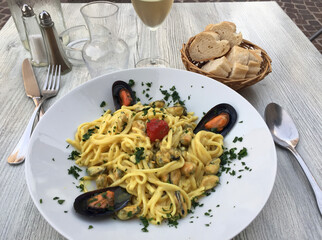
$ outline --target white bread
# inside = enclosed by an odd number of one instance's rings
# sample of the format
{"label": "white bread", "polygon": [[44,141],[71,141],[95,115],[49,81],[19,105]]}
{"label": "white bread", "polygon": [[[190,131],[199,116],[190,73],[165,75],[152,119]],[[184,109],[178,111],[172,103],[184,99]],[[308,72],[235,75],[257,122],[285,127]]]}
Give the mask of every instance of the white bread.
{"label": "white bread", "polygon": [[261,50],[257,49],[255,50],[251,50],[250,48],[249,53],[250,53],[249,56],[249,61],[254,61],[260,63],[264,60],[262,58],[261,55]]}
{"label": "white bread", "polygon": [[231,68],[229,63],[226,57],[221,57],[221,58],[213,60],[211,60],[200,69],[213,74],[217,76],[223,77],[227,77],[231,71]]}
{"label": "white bread", "polygon": [[229,61],[231,66],[235,65],[233,64],[235,63],[239,63],[244,65],[248,65],[249,57],[250,54],[248,50],[238,46],[234,46],[228,53],[226,56],[228,60]]}
{"label": "white bread", "polygon": [[209,32],[205,31],[200,33],[195,36],[195,38],[190,45],[189,50],[189,54],[192,60],[197,61],[205,61],[220,57],[224,55],[229,51],[230,47],[229,42],[226,40],[220,40],[220,39],[219,35],[214,32]]}
{"label": "white bread", "polygon": [[242,41],[242,34],[240,33],[236,33],[236,26],[234,23],[226,21],[216,24],[210,24],[206,26],[205,31],[212,31],[220,35],[220,40],[228,40],[231,48],[236,45],[240,45],[240,44]]}
{"label": "white bread", "polygon": [[241,64],[237,62],[235,62],[233,66],[232,71],[229,77],[229,78],[234,79],[241,79],[245,78],[246,75],[249,69],[249,67],[245,65]]}
{"label": "white bread", "polygon": [[260,65],[262,65],[258,62],[250,60],[248,64],[249,69],[246,75],[246,78],[251,78],[257,76],[257,75],[260,70]]}

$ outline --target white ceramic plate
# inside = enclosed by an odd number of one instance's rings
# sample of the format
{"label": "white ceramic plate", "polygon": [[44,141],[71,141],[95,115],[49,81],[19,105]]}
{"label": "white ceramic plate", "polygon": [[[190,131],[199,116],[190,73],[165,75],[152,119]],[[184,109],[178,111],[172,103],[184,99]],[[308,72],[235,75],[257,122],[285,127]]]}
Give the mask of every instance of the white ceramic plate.
{"label": "white ceramic plate", "polygon": [[[69,239],[141,239],[200,239],[202,233],[203,239],[230,239],[247,227],[263,208],[271,192],[274,183],[276,172],[276,154],[274,144],[266,124],[256,110],[242,97],[237,93],[224,85],[204,76],[186,71],[171,69],[130,69],[99,77],[80,86],[72,91],[54,104],[47,112],[37,126],[32,136],[26,163],[26,178],[30,193],[35,204],[46,220],[60,233]],[[147,98],[143,96],[141,82],[153,82],[149,95],[156,101],[163,97],[158,88],[162,85],[164,90],[175,86],[182,99],[186,100],[186,108],[200,117],[213,106],[225,102],[234,106],[238,114],[237,124],[225,138],[225,146],[229,148],[234,147],[240,149],[245,146],[248,150],[248,156],[242,160],[236,160],[232,167],[237,175],[224,174],[221,178],[221,183],[210,196],[202,198],[200,202],[204,205],[195,209],[194,213],[179,221],[178,228],[170,227],[165,223],[160,226],[148,226],[149,233],[141,232],[142,225],[139,220],[122,221],[109,218],[105,220],[94,220],[81,217],[73,211],[73,200],[81,193],[76,186],[78,182],[72,175],[68,175],[67,170],[75,163],[67,159],[72,149],[67,147],[65,140],[73,137],[78,125],[84,122],[93,120],[99,117],[103,111],[99,104],[103,101],[107,101],[109,108],[113,108],[111,93],[111,86],[117,80],[127,81],[132,78],[136,83],[134,88],[143,103],[148,103]],[[245,162],[252,171],[238,172],[245,167],[241,162]],[[243,142],[233,143],[234,136],[243,137]],[[59,205],[55,197],[65,200],[63,204]],[[209,210],[212,217],[204,215]],[[82,171],[81,176],[86,175]],[[90,224],[93,228],[89,229]]]}

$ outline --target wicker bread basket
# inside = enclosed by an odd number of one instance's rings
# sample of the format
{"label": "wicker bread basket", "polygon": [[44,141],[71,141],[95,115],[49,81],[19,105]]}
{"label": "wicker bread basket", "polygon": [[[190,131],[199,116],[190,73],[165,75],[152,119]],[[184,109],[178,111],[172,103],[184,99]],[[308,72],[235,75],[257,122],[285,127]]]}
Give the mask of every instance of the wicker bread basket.
{"label": "wicker bread basket", "polygon": [[262,80],[267,75],[272,71],[271,66],[271,60],[265,51],[256,45],[244,39],[239,46],[247,49],[257,49],[261,50],[263,61],[261,64],[261,68],[257,76],[251,78],[237,79],[231,79],[218,76],[205,71],[200,68],[208,61],[203,62],[199,62],[191,60],[188,49],[189,49],[191,43],[194,39],[194,37],[189,39],[188,44],[183,44],[181,51],[181,55],[182,61],[188,71],[190,71],[204,75],[222,83],[237,91],[252,85]]}

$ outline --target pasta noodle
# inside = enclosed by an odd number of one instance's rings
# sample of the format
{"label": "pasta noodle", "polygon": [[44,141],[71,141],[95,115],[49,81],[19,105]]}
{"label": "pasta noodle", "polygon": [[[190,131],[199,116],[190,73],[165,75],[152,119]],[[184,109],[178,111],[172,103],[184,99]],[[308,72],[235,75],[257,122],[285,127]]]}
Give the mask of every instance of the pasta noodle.
{"label": "pasta noodle", "polygon": [[[152,224],[160,224],[163,219],[176,216],[184,217],[191,206],[192,200],[215,186],[219,182],[218,173],[220,162],[219,156],[223,153],[223,136],[207,131],[201,131],[196,134],[193,133],[197,118],[193,113],[178,113],[174,111],[180,107],[166,107],[153,104],[146,106],[139,103],[132,106],[124,106],[113,113],[109,110],[101,117],[91,122],[81,124],[78,128],[74,140],[68,139],[66,140],[82,154],[76,160],[76,164],[87,167],[89,176],[85,176],[83,180],[95,180],[98,188],[118,186],[125,188],[129,193],[133,195],[130,206],[127,207],[117,215],[122,219],[127,219],[119,214],[134,213],[133,209],[137,209],[137,215],[148,219]],[[152,119],[162,119],[169,125],[169,131],[163,139],[152,142],[146,133],[146,123]]]}

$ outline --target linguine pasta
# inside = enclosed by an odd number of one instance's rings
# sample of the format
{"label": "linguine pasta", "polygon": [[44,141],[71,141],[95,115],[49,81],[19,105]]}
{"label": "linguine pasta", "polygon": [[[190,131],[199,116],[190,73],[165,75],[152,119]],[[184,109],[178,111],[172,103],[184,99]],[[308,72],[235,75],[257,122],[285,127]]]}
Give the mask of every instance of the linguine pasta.
{"label": "linguine pasta", "polygon": [[[193,199],[200,196],[208,190],[216,186],[219,181],[217,174],[220,166],[219,156],[223,153],[223,139],[222,135],[207,131],[201,131],[196,134],[193,133],[197,118],[193,113],[185,113],[177,111],[176,107],[167,107],[154,103],[147,106],[138,103],[132,106],[124,106],[113,113],[109,110],[102,116],[94,121],[81,124],[77,130],[74,140],[68,139],[66,140],[82,154],[76,160],[76,164],[87,167],[88,176],[83,177],[83,181],[92,180],[96,181],[97,188],[103,188],[115,186],[123,187],[133,196],[129,205],[116,214],[121,219],[127,219],[135,215],[144,217],[154,224],[160,224],[163,219],[176,216],[184,217],[190,208]],[[153,119],[162,119],[168,124],[169,128],[167,135],[162,140],[151,141],[146,132],[147,123]]]}

